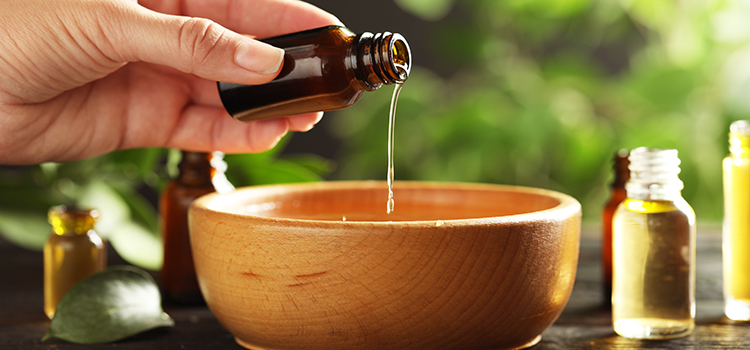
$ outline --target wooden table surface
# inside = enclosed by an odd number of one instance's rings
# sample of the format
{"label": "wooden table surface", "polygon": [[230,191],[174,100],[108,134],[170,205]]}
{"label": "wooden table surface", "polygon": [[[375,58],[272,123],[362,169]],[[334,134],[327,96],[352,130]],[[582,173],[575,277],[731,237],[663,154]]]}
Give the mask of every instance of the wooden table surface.
{"label": "wooden table surface", "polygon": [[[721,239],[718,227],[703,227],[699,224],[697,263],[697,328],[690,337],[666,341],[636,341],[617,336],[611,326],[611,314],[603,301],[601,288],[600,245],[597,227],[585,227],[582,237],[579,267],[573,294],[564,312],[557,322],[543,334],[542,341],[531,350],[575,349],[750,349],[750,324],[733,322],[724,317],[721,284]],[[166,306],[165,310],[176,322],[175,327],[153,330],[118,343],[97,345],[76,345],[57,340],[40,341],[50,325],[43,313],[42,266],[42,254],[17,247],[0,238],[0,349],[230,349],[240,350],[229,333],[220,325],[205,306],[189,307]],[[122,263],[114,255],[109,264]]]}

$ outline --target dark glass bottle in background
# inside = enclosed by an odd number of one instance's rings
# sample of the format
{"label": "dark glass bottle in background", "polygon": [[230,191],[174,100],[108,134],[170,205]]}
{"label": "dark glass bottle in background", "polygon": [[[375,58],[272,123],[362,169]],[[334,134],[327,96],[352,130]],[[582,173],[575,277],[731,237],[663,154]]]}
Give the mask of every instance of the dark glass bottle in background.
{"label": "dark glass bottle in background", "polygon": [[374,34],[367,32],[356,34],[343,26],[329,26],[262,40],[285,50],[284,63],[280,73],[273,81],[260,85],[247,85],[219,82],[218,87],[221,99],[226,109],[235,119],[246,121],[345,108],[355,103],[365,91],[373,91],[385,84],[401,83],[407,79],[411,68],[411,53],[405,38],[399,34],[387,32]]}
{"label": "dark glass bottle in background", "polygon": [[627,198],[627,194],[625,186],[630,177],[629,162],[628,158],[629,152],[627,149],[621,149],[613,156],[613,165],[614,179],[610,186],[611,188],[611,195],[602,212],[602,260],[604,304],[611,307],[612,279],[612,218],[619,204]]}
{"label": "dark glass bottle in background", "polygon": [[203,195],[216,191],[222,192],[232,190],[232,186],[224,176],[226,165],[223,161],[221,153],[216,152],[212,154],[207,153],[182,151],[182,158],[178,166],[180,174],[174,179],[169,181],[162,192],[160,200],[161,227],[164,250],[164,260],[160,275],[160,282],[164,301],[180,304],[195,304],[203,302],[197,281],[190,244],[188,226],[188,208],[194,200]]}

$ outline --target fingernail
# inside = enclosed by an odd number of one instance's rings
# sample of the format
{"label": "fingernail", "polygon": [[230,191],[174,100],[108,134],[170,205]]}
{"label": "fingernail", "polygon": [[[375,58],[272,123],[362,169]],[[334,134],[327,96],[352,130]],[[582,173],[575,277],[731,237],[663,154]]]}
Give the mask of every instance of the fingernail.
{"label": "fingernail", "polygon": [[248,70],[262,74],[271,74],[277,72],[283,62],[284,50],[272,46],[267,44],[256,41],[245,41],[238,46],[235,57],[236,63],[241,67]]}

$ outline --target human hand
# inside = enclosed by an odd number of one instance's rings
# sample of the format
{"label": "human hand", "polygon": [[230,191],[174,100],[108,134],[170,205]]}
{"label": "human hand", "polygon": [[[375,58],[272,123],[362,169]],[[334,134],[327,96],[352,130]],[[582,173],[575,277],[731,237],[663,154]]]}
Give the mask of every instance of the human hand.
{"label": "human hand", "polygon": [[197,151],[259,152],[272,148],[287,131],[307,131],[320,120],[321,113],[243,123],[232,119],[222,107],[216,87],[216,80],[247,84],[260,84],[270,81],[280,72],[283,51],[245,36],[266,37],[339,23],[334,16],[304,2],[293,0],[263,0],[243,1],[221,0],[143,0],[139,3],[131,0],[7,0],[0,3],[3,20],[0,24],[0,164],[31,164],[49,161],[67,161],[91,157],[119,149],[145,147],[166,147]]}

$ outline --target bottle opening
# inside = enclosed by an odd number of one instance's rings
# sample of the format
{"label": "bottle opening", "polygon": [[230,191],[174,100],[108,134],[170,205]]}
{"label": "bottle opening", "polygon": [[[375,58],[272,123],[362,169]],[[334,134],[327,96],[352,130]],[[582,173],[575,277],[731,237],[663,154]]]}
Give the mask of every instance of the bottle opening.
{"label": "bottle opening", "polygon": [[392,48],[394,57],[394,65],[395,63],[400,79],[406,79],[408,76],[410,68],[411,57],[410,56],[410,50],[407,43],[404,40],[396,39],[393,44]]}

